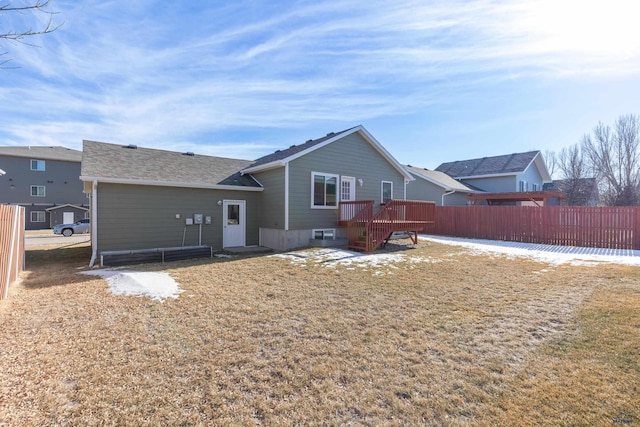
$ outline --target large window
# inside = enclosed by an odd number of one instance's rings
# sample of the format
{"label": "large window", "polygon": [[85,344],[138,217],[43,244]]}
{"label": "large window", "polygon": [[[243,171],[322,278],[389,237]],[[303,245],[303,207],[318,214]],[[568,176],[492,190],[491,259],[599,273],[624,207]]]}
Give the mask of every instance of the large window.
{"label": "large window", "polygon": [[45,222],[46,217],[44,211],[33,211],[30,213],[31,221],[32,222]]}
{"label": "large window", "polygon": [[31,188],[31,196],[40,197],[44,197],[45,195],[45,186],[32,185],[30,188]]}
{"label": "large window", "polygon": [[336,208],[337,206],[338,175],[332,174],[312,172],[312,193],[311,208]]}
{"label": "large window", "polygon": [[45,171],[45,161],[43,160],[31,160],[31,170],[36,171]]}
{"label": "large window", "polygon": [[384,204],[389,202],[393,197],[393,183],[389,181],[382,181],[381,186],[381,202]]}

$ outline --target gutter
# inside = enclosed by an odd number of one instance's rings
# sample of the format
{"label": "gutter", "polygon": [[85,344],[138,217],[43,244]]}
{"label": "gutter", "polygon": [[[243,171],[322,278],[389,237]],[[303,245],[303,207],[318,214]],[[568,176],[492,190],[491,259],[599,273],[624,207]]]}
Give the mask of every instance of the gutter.
{"label": "gutter", "polygon": [[455,193],[455,190],[449,190],[449,191],[444,193],[441,198],[441,206],[445,206],[444,201],[445,196],[447,196]]}
{"label": "gutter", "polygon": [[92,252],[92,256],[88,267],[93,267],[97,257],[97,193],[98,181],[94,180],[92,183],[91,204],[91,211],[90,215],[91,221],[91,232]]}

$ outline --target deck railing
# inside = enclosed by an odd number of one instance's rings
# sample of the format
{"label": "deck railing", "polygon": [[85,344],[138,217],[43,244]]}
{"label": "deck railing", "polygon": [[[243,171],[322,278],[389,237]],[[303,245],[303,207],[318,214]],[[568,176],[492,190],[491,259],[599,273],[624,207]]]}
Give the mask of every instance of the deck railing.
{"label": "deck railing", "polygon": [[[400,200],[392,200],[385,204],[374,215],[373,211],[374,201],[341,202],[340,217],[339,222],[347,226],[347,234],[350,248],[367,252],[371,252],[387,241],[393,232],[400,231],[413,232],[416,237],[412,237],[417,243],[417,232],[424,230],[426,226],[433,223],[435,214],[435,202]],[[342,213],[353,214],[351,218],[347,220]]]}

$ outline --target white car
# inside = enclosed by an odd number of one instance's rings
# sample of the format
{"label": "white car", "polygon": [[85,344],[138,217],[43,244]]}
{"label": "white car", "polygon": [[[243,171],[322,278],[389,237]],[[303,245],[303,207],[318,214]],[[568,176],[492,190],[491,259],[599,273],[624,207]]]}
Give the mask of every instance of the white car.
{"label": "white car", "polygon": [[53,229],[54,234],[61,234],[68,237],[74,234],[90,233],[90,219],[83,219],[71,224],[59,224],[54,226]]}

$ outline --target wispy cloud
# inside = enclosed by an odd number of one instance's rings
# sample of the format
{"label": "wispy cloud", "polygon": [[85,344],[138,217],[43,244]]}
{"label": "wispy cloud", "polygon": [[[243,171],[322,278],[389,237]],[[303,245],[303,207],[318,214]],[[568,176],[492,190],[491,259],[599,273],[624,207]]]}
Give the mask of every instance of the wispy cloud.
{"label": "wispy cloud", "polygon": [[[347,126],[379,118],[414,113],[435,105],[444,105],[475,90],[511,79],[561,79],[576,75],[599,78],[640,72],[640,33],[632,21],[634,2],[613,0],[604,7],[599,2],[513,1],[436,1],[402,0],[395,2],[345,0],[333,2],[298,1],[269,3],[239,1],[220,6],[203,3],[166,3],[149,0],[139,2],[87,0],[80,3],[58,0],[53,3],[65,24],[59,31],[42,39],[42,49],[21,48],[10,52],[23,69],[3,72],[0,93],[5,101],[0,107],[3,123],[0,136],[8,144],[62,144],[79,148],[81,139],[132,141],[163,147],[204,145],[212,153],[221,131],[244,128],[269,129],[313,128],[316,123],[333,123]],[[245,158],[257,157],[272,146],[249,140],[234,142],[218,140],[219,150],[246,152]]]}

